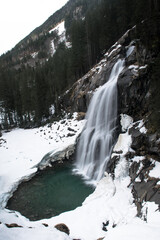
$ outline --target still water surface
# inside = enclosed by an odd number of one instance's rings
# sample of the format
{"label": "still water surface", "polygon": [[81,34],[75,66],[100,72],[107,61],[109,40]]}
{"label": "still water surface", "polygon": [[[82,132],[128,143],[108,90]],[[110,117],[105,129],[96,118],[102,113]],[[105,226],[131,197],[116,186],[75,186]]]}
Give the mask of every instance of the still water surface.
{"label": "still water surface", "polygon": [[22,183],[9,201],[7,207],[12,210],[16,210],[31,220],[37,220],[54,216],[66,211],[72,210],[81,205],[87,196],[93,192],[93,187],[85,184],[81,176],[72,174],[72,166],[67,163],[63,164],[58,164],[52,168],[40,172],[35,176],[30,181]]}

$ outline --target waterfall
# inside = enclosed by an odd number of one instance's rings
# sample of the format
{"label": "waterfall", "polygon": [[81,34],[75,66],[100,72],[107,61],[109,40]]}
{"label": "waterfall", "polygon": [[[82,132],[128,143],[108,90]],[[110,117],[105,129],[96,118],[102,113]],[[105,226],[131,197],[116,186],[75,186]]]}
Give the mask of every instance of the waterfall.
{"label": "waterfall", "polygon": [[102,178],[106,169],[106,166],[111,154],[112,149],[114,142],[114,134],[116,129],[117,113],[117,80],[119,75],[123,69],[123,65],[124,61],[119,59],[115,64],[112,70],[108,81],[95,92],[93,96],[86,115],[86,121],[87,119],[86,125],[81,135],[77,150],[76,163],[75,165],[78,172],[88,178],[88,179],[97,181]]}

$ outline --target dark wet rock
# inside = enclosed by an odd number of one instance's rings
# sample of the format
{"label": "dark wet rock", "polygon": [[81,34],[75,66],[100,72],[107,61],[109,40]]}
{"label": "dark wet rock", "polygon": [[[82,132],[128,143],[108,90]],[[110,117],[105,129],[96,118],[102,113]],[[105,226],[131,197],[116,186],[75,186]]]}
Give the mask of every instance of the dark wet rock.
{"label": "dark wet rock", "polygon": [[70,137],[75,136],[75,133],[69,133],[68,132],[67,137]]}
{"label": "dark wet rock", "polygon": [[132,138],[136,138],[140,136],[141,134],[140,130],[136,128],[134,127],[136,126],[132,127],[129,129],[129,134],[132,135]]}
{"label": "dark wet rock", "polygon": [[131,147],[132,149],[137,151],[138,154],[140,149],[141,151],[142,149],[142,148],[144,145],[145,139],[145,135],[141,133],[138,129],[132,128],[130,129],[130,133],[132,137],[132,142]]}
{"label": "dark wet rock", "polygon": [[154,155],[157,156],[158,160],[160,156],[160,144],[159,135],[156,133],[153,134],[148,134],[147,137],[148,137],[147,140],[148,151],[149,153]]}
{"label": "dark wet rock", "polygon": [[54,226],[57,230],[58,230],[62,232],[65,232],[68,236],[70,234],[70,230],[69,229],[64,223],[61,223]]}
{"label": "dark wet rock", "polygon": [[44,223],[41,223],[46,227],[48,227],[48,224]]}
{"label": "dark wet rock", "polygon": [[143,202],[148,201],[152,201],[159,205],[160,207],[160,187],[157,183],[160,179],[152,177],[149,176],[150,170],[152,170],[155,166],[155,164],[153,164],[153,160],[151,160],[151,156],[150,155],[146,155],[138,162],[135,161],[130,164],[129,173],[131,180],[129,186],[132,186],[132,190],[135,202],[135,203],[137,207],[138,216],[142,218],[142,213],[141,211]]}
{"label": "dark wet rock", "polygon": [[129,174],[131,178],[131,182],[134,181],[137,176],[137,173],[139,169],[140,165],[139,161],[137,164],[137,162],[133,162],[133,163],[129,169]]}
{"label": "dark wet rock", "polygon": [[107,226],[104,225],[104,222],[103,225],[102,230],[107,232],[108,230],[107,231]]}
{"label": "dark wet rock", "polygon": [[117,225],[118,224],[113,223],[112,228],[115,228]]}
{"label": "dark wet rock", "polygon": [[68,130],[73,132],[77,132],[75,130],[70,127],[68,127]]}
{"label": "dark wet rock", "polygon": [[109,225],[109,220],[105,221],[107,222],[103,222],[103,226],[105,226],[105,227]]}
{"label": "dark wet rock", "polygon": [[66,120],[62,120],[61,123],[61,124],[65,124]]}
{"label": "dark wet rock", "polygon": [[0,145],[6,143],[6,140],[2,138],[0,140]]}
{"label": "dark wet rock", "polygon": [[117,155],[112,156],[114,157],[110,157],[112,158],[108,161],[106,169],[107,172],[112,174],[113,178],[114,176],[114,171],[117,164],[120,158],[121,157],[117,154]]}
{"label": "dark wet rock", "polygon": [[133,151],[129,152],[131,151],[127,152],[125,155],[125,158],[129,161],[133,161],[131,159],[135,156],[135,152],[131,152]]}
{"label": "dark wet rock", "polygon": [[148,90],[148,79],[147,75],[145,76],[140,76],[138,72],[134,72],[129,69],[125,68],[123,72],[120,75],[118,79],[118,112],[121,113],[126,114],[134,118],[135,119],[141,119],[143,115],[147,112],[146,100],[145,100]]}
{"label": "dark wet rock", "polygon": [[146,182],[135,182],[134,184],[134,188],[137,193],[137,196],[140,202],[147,201],[153,201],[157,204],[160,204],[160,188],[155,188],[155,186],[157,181],[158,180],[154,179]]}
{"label": "dark wet rock", "polygon": [[4,224],[9,228],[14,228],[19,227],[17,228],[21,228],[23,227],[15,223],[10,223],[12,224]]}

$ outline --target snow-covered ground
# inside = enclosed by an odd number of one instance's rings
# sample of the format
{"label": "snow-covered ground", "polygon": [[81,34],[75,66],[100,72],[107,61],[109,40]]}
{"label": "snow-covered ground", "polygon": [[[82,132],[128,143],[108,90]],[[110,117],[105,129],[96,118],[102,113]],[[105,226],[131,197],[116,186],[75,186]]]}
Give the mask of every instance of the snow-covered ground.
{"label": "snow-covered ground", "polygon": [[[103,237],[106,240],[136,240],[152,240],[160,240],[160,214],[157,210],[157,205],[153,203],[144,203],[144,213],[148,210],[147,219],[147,223],[136,217],[136,208],[133,201],[133,197],[131,193],[131,189],[127,187],[130,181],[128,174],[128,165],[124,155],[130,147],[131,139],[127,132],[122,133],[114,150],[122,150],[121,158],[115,170],[115,177],[114,181],[108,174],[98,183],[94,193],[89,196],[81,206],[72,211],[66,212],[50,219],[44,219],[39,221],[31,222],[19,213],[5,209],[5,205],[11,193],[22,179],[27,178],[38,170],[34,166],[39,163],[45,154],[52,150],[68,146],[74,143],[76,138],[83,128],[84,121],[77,121],[75,118],[71,119],[65,119],[51,125],[35,129],[25,130],[19,129],[15,129],[7,133],[3,133],[0,150],[0,240],[26,240],[30,239],[37,240],[67,240],[71,239],[92,240],[96,240]],[[54,226],[59,223],[64,223],[70,228],[70,236],[55,229]],[[122,119],[124,131],[132,124],[132,119],[124,115]],[[15,223],[23,227],[9,228],[4,224],[10,224]],[[72,136],[68,133],[75,132],[71,130],[76,130],[76,134]],[[159,165],[155,165],[156,174],[159,169]],[[48,224],[48,227],[44,226],[43,223]]]}

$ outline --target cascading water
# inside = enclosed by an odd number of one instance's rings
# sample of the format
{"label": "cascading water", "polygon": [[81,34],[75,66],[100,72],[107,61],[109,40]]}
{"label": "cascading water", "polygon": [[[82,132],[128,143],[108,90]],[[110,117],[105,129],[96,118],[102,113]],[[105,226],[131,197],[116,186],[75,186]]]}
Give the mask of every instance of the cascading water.
{"label": "cascading water", "polygon": [[117,80],[119,75],[123,69],[123,65],[124,61],[119,59],[115,64],[111,72],[109,79],[106,84],[105,84],[97,90],[93,96],[87,112],[86,117],[87,122],[84,130],[81,135],[80,140],[77,151],[76,163],[76,167],[77,171],[89,179],[97,181],[103,177],[106,167],[108,160],[109,160],[114,142],[114,134],[116,129],[117,111]]}

